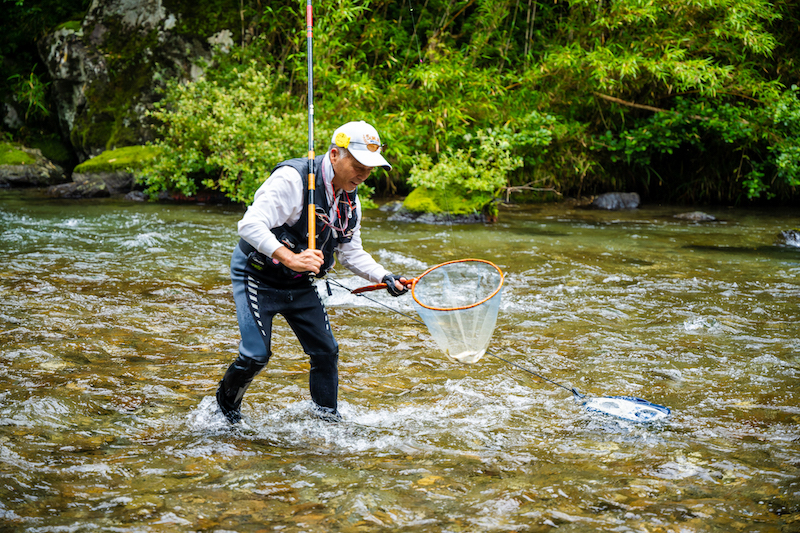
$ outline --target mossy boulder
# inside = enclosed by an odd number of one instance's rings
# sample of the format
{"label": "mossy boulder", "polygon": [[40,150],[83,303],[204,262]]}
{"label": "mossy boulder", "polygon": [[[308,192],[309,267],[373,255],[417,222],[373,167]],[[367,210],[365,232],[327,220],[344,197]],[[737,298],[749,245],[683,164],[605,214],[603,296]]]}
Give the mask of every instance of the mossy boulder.
{"label": "mossy boulder", "polygon": [[36,163],[36,158],[29,151],[25,151],[22,147],[9,143],[2,143],[0,146],[0,165],[4,166],[11,165],[30,165]]}
{"label": "mossy boulder", "polygon": [[132,173],[140,169],[157,156],[158,152],[157,148],[150,146],[130,146],[112,150],[108,150],[91,159],[87,160],[75,167],[74,172],[84,174],[89,173],[112,172],[127,172]]}
{"label": "mossy boulder", "polygon": [[136,185],[135,173],[156,156],[158,152],[156,148],[148,146],[130,146],[104,152],[98,156],[88,160],[75,167],[72,177],[72,182],[52,187],[48,191],[50,195],[65,198],[88,198],[124,195],[130,193]]}
{"label": "mossy boulder", "polygon": [[46,186],[61,182],[66,179],[63,168],[43,156],[41,150],[28,148],[19,145],[8,143],[0,143],[0,186],[7,187]]}
{"label": "mossy boulder", "polygon": [[494,198],[489,192],[464,192],[454,189],[432,189],[421,187],[413,190],[404,200],[403,207],[412,212],[437,214],[442,213],[449,213],[453,215],[469,215],[483,212],[487,206],[491,205]]}
{"label": "mossy boulder", "polygon": [[413,190],[404,200],[402,208],[389,218],[393,221],[411,221],[435,224],[455,222],[460,223],[472,223],[492,221],[496,218],[497,213],[493,196],[486,192],[466,192],[453,189],[432,189],[420,187]]}

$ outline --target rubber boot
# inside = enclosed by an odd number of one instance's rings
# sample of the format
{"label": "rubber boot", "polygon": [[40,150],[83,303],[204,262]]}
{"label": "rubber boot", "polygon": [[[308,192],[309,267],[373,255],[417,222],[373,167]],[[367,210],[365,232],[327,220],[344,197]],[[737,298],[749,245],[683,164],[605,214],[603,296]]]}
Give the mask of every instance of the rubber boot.
{"label": "rubber boot", "polygon": [[242,417],[240,410],[241,403],[245,392],[255,376],[264,368],[266,362],[261,363],[240,354],[230,366],[223,377],[216,393],[216,398],[220,409],[231,424],[239,423]]}
{"label": "rubber boot", "polygon": [[337,409],[338,399],[338,352],[322,355],[310,355],[311,365],[309,376],[309,385],[313,406],[312,412],[322,420],[330,422],[341,422],[342,418]]}
{"label": "rubber boot", "polygon": [[343,422],[343,418],[340,414],[337,409],[321,406],[313,403],[312,413],[318,418],[326,422],[335,423]]}

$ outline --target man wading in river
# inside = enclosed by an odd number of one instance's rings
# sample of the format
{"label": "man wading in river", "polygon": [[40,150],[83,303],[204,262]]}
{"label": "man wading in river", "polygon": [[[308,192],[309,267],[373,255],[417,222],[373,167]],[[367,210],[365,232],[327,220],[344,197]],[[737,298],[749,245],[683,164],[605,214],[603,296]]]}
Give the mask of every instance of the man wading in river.
{"label": "man wading in river", "polygon": [[343,266],[369,281],[386,283],[388,292],[394,296],[405,293],[404,278],[392,274],[380,265],[362,248],[360,232],[361,208],[355,189],[367,178],[374,167],[392,168],[381,154],[382,147],[376,129],[363,121],[348,123],[335,130],[329,152],[314,159],[316,182],[315,207],[317,219],[316,249],[308,249],[308,206],[306,200],[309,170],[307,158],[292,159],[278,164],[268,179],[255,193],[254,200],[238,225],[240,240],[232,255],[231,276],[241,338],[238,357],[230,366],[221,381],[215,397],[221,411],[231,423],[239,423],[242,397],[252,380],[267,364],[271,355],[271,333],[273,316],[283,314],[310,359],[309,389],[318,415],[327,420],[340,420],[337,408],[338,384],[338,345],[332,333],[327,314],[312,282],[311,273],[321,278],[333,267],[336,255]]}

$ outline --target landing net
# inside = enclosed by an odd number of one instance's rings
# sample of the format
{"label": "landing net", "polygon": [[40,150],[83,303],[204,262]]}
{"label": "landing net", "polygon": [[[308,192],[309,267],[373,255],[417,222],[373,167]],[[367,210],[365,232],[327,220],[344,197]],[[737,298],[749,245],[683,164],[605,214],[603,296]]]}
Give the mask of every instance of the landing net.
{"label": "landing net", "polygon": [[418,312],[438,346],[451,359],[464,363],[474,363],[480,360],[486,352],[498,316],[504,276],[501,270],[491,262],[477,259],[464,259],[444,263],[431,268],[417,278],[412,287],[412,294]]}

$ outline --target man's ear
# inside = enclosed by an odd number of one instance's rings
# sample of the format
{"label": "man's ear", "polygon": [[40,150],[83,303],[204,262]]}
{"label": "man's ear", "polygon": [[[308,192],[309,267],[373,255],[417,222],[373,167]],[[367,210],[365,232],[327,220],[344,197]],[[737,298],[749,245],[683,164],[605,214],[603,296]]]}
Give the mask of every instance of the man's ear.
{"label": "man's ear", "polygon": [[332,164],[336,164],[340,158],[340,153],[337,147],[334,147],[330,149],[330,159]]}

